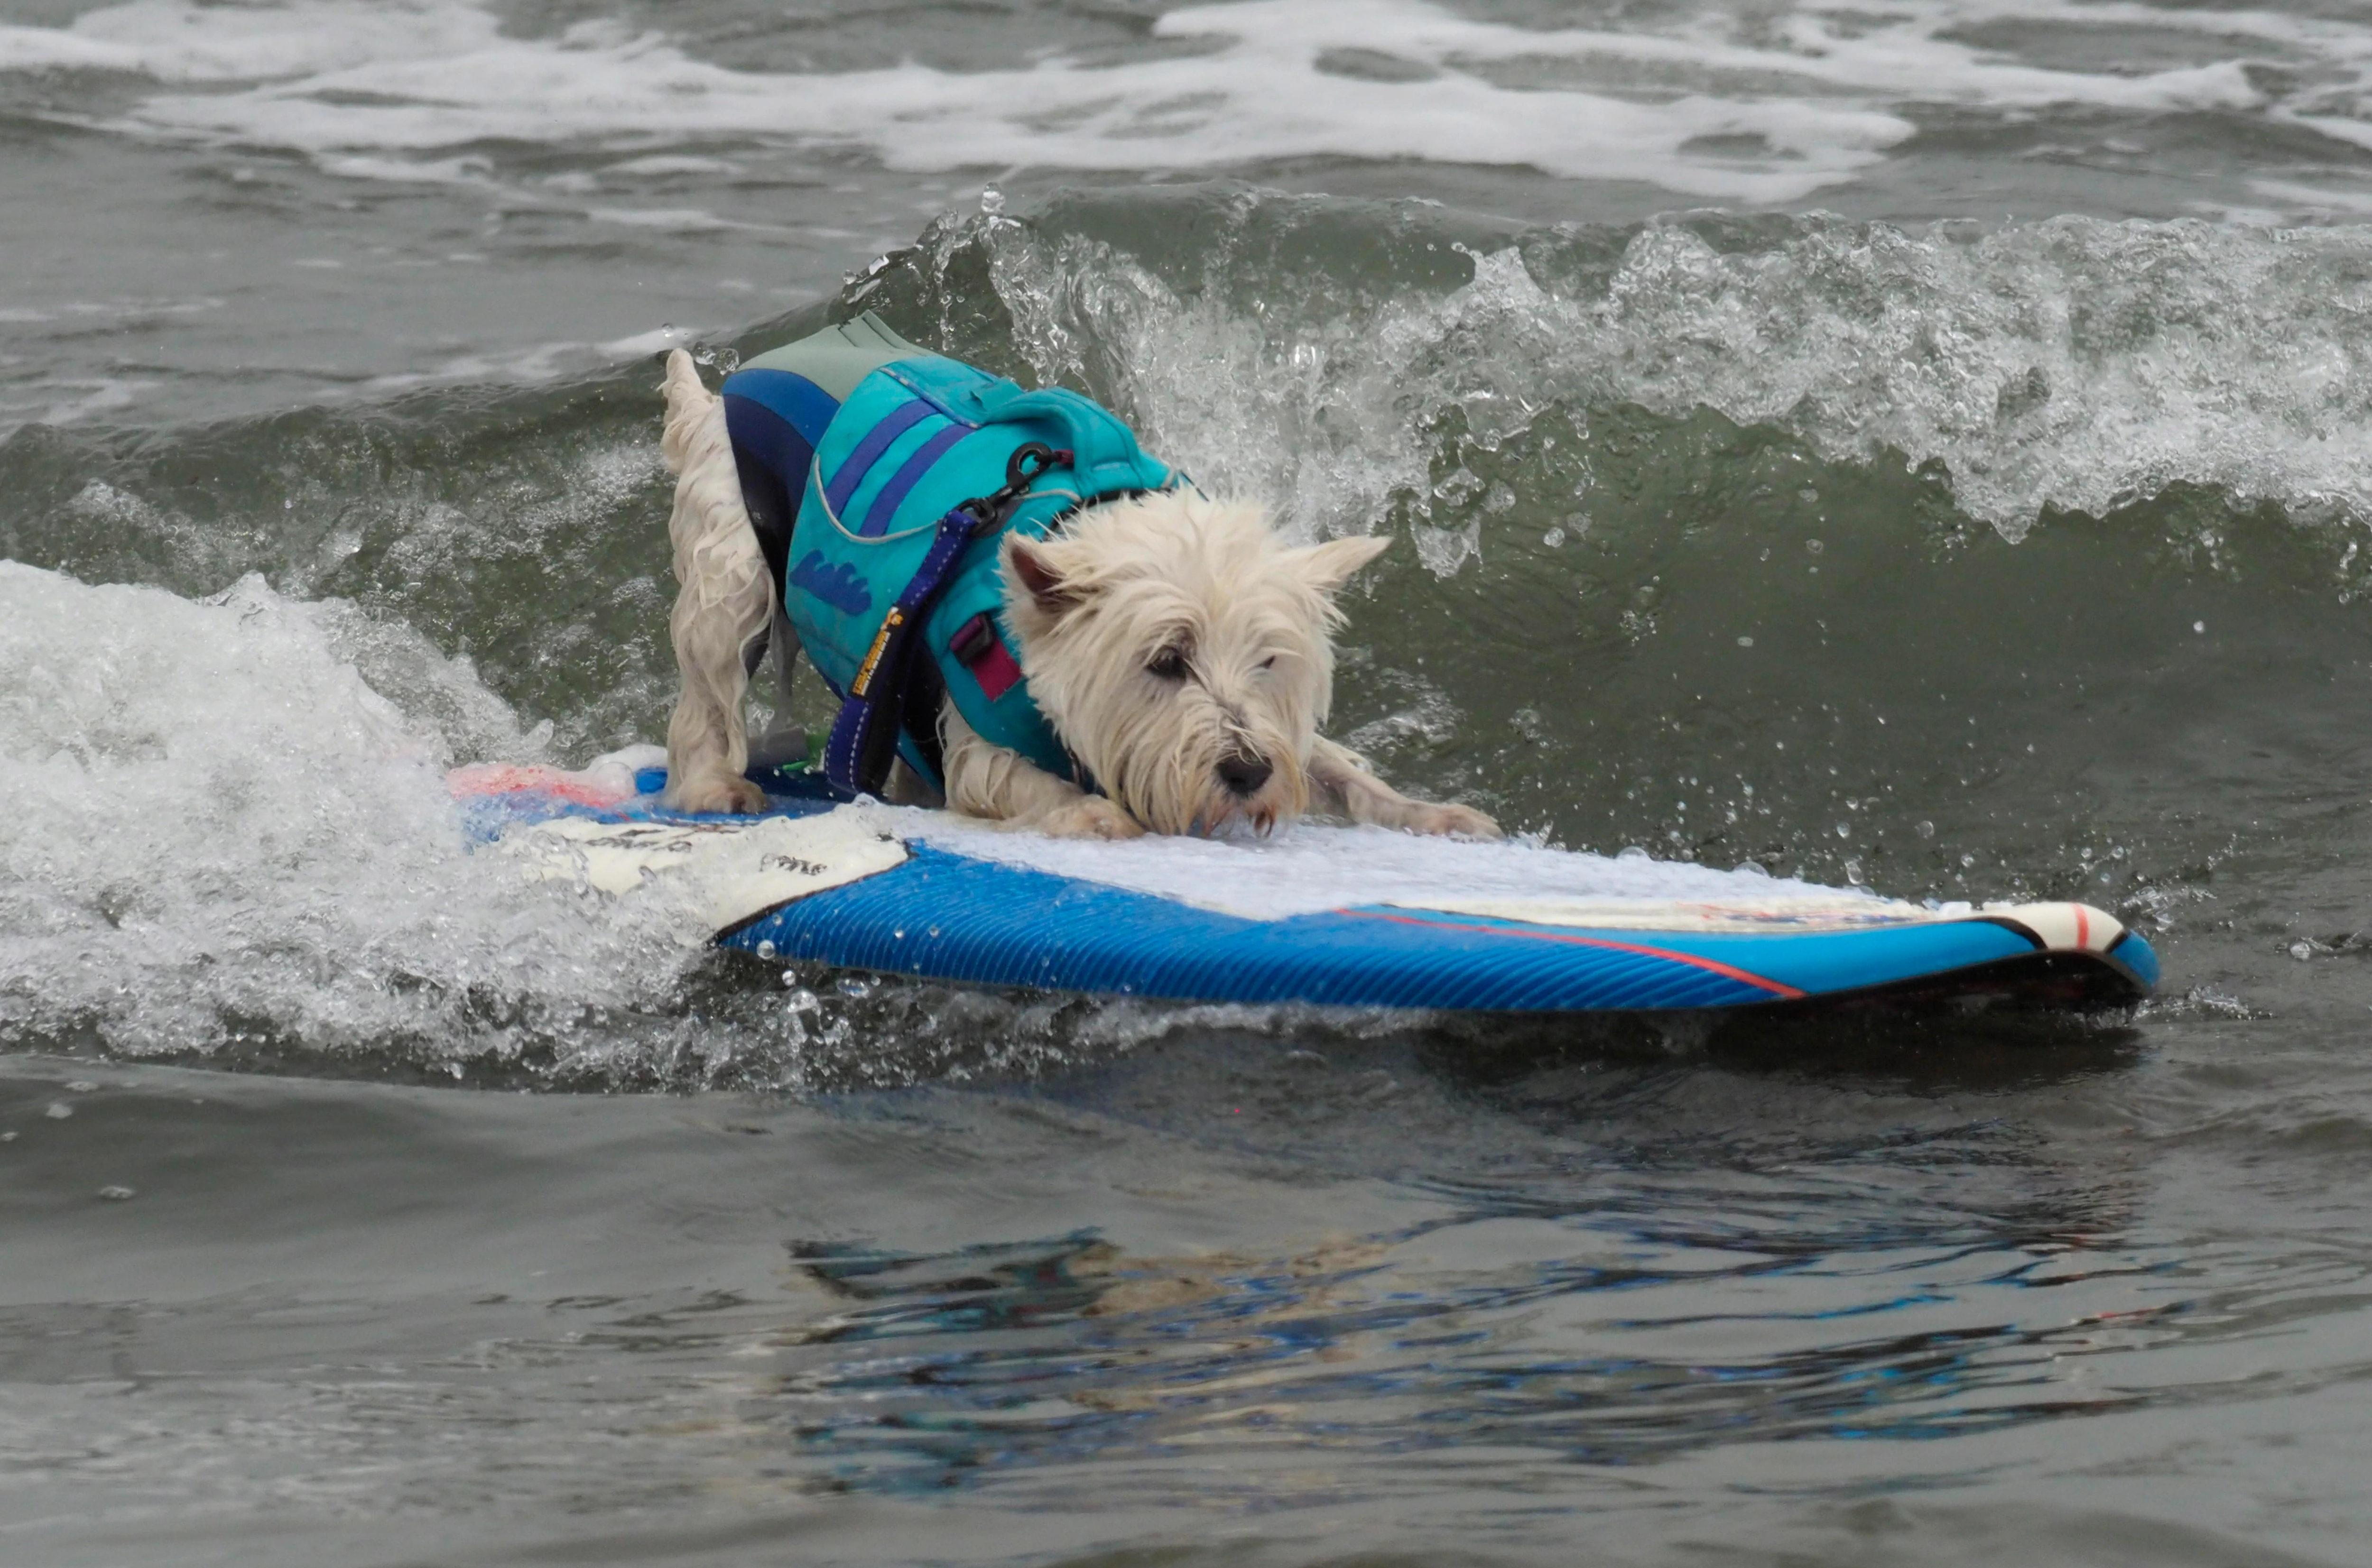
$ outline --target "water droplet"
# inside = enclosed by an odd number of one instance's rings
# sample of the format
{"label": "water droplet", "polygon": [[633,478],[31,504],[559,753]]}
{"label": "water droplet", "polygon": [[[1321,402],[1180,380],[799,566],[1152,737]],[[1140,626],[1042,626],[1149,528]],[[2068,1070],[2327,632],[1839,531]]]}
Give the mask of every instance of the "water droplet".
{"label": "water droplet", "polygon": [[1971,867],[1975,865],[1976,857],[1973,853],[1963,853],[1959,858],[1959,864],[1964,868]]}
{"label": "water droplet", "polygon": [[1806,541],[1806,548],[1808,552],[1814,555],[1818,555],[1823,552],[1825,547],[1823,541],[1818,539],[1810,539]]}
{"label": "water droplet", "polygon": [[983,185],[980,197],[980,209],[983,214],[992,216],[999,215],[1005,211],[1006,198],[1000,188],[994,182]]}
{"label": "water droplet", "polygon": [[876,988],[876,981],[854,976],[842,978],[836,984],[836,988],[842,994],[859,1000],[871,996]]}
{"label": "water droplet", "polygon": [[2303,962],[2308,961],[2312,958],[2314,949],[2310,942],[2301,940],[2291,944],[2287,950],[2289,954],[2294,959]]}
{"label": "water droplet", "polygon": [[17,1140],[19,1133],[13,1130],[4,1132],[0,1132],[0,1144],[12,1143]]}
{"label": "water droplet", "polygon": [[63,1086],[68,1093],[86,1094],[96,1092],[99,1086],[95,1082],[87,1080],[76,1080],[65,1083]]}
{"label": "water droplet", "polygon": [[50,1103],[44,1113],[47,1118],[53,1120],[63,1120],[70,1118],[75,1114],[73,1107],[62,1101]]}
{"label": "water droplet", "polygon": [[97,1194],[101,1200],[118,1202],[130,1200],[135,1196],[135,1190],[123,1185],[109,1185],[99,1189]]}
{"label": "water droplet", "polygon": [[1754,646],[1754,638],[1750,635],[1741,635],[1737,638],[1737,645],[1742,648],[1750,648]]}
{"label": "water droplet", "polygon": [[1840,822],[1835,825],[1834,830],[1839,839],[1849,839],[1851,835],[1851,825],[1846,822]]}
{"label": "water droplet", "polygon": [[1566,537],[1565,530],[1561,527],[1552,527],[1542,535],[1542,543],[1547,547],[1552,549],[1561,547]]}
{"label": "water droplet", "polygon": [[1922,819],[1915,826],[1915,833],[1923,840],[1929,840],[1934,837],[1936,830],[1935,824],[1930,820]]}
{"label": "water droplet", "polygon": [[2195,633],[2203,634],[2205,628],[2203,621],[2195,621],[2192,629]]}
{"label": "water droplet", "polygon": [[772,940],[762,940],[757,945],[756,953],[761,958],[771,958],[776,956],[777,950],[776,945]]}

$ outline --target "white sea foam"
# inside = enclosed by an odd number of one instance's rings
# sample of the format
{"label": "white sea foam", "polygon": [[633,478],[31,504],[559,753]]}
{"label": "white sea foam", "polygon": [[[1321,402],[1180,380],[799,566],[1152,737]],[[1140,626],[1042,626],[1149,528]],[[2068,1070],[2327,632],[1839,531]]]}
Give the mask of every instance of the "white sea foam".
{"label": "white sea foam", "polygon": [[456,753],[534,758],[541,747],[462,664],[445,659],[408,628],[377,622],[350,607],[286,601],[252,577],[206,604],[141,587],[99,587],[0,560],[0,1039],[96,1037],[126,1053],[210,1050],[264,1035],[327,1051],[424,1038],[460,1056],[504,1049],[524,1032],[552,1037],[588,1009],[632,1005],[674,982],[683,916],[659,900],[634,908],[556,898],[468,848],[440,772]]}
{"label": "white sea foam", "polygon": [[21,416],[53,426],[68,424],[93,415],[132,406],[139,393],[154,383],[137,378],[99,378],[88,380],[36,382],[27,389],[30,397],[0,392],[0,427],[14,423]]}
{"label": "white sea foam", "polygon": [[[663,35],[596,20],[545,37],[506,33],[490,9],[449,0],[378,6],[327,0],[255,7],[141,0],[85,14],[67,27],[0,26],[0,69],[96,68],[144,74],[169,87],[115,123],[124,130],[293,148],[329,159],[378,152],[381,173],[411,163],[423,178],[464,176],[464,166],[424,155],[483,141],[646,145],[655,138],[740,136],[864,148],[893,168],[1191,168],[1324,156],[1529,166],[1561,176],[1640,180],[1698,197],[1785,202],[1853,176],[1913,134],[1912,106],[1979,106],[2016,113],[2054,105],[2131,111],[2254,110],[2347,140],[2372,138],[2360,99],[2372,72],[2372,27],[2249,11],[2043,0],[1799,0],[1795,6],[1677,8],[1648,23],[1534,29],[1467,17],[1423,0],[1258,0],[1173,9],[1154,23],[1160,53],[1087,62],[1056,53],[1022,67],[953,73],[914,64],[806,75],[733,69],[698,58]],[[1970,29],[2064,24],[2188,35],[2196,57],[2157,69],[2050,67],[1968,40]],[[2276,101],[2248,64],[2312,64]]]}
{"label": "white sea foam", "polygon": [[1181,295],[1135,259],[1076,238],[1046,239],[1013,222],[988,224],[994,283],[1041,377],[1110,381],[1157,448],[1208,484],[1277,500],[1296,526],[1317,533],[1368,530],[1395,492],[1414,493],[1436,527],[1418,540],[1436,572],[1453,574],[1482,544],[1469,529],[1491,505],[1480,483],[1431,489],[1428,433],[1454,411],[1484,447],[1497,446],[1554,406],[1586,420],[1589,406],[1622,401],[1677,414],[1699,407],[1794,429],[1835,459],[1944,460],[1960,506],[2017,539],[2048,505],[2099,514],[2180,482],[2221,488],[2241,501],[2273,500],[2304,517],[2372,519],[2372,227],[2277,231],[2191,220],[2161,225],[2065,218],[1975,236],[1812,219],[1755,249],[1719,249],[1685,226],[1651,226],[1635,235],[1604,283],[1576,296],[1544,287],[1515,248],[1475,257],[1473,283],[1442,298],[1412,294],[1360,313],[1247,315],[1226,303],[1232,259],[1221,249],[1206,259],[1214,286]]}

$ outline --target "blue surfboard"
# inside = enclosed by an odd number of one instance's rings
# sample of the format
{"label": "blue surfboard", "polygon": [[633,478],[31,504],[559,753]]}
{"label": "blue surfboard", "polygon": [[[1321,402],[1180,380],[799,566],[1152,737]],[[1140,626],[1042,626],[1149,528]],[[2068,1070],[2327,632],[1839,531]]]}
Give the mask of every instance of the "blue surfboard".
{"label": "blue surfboard", "polygon": [[2108,912],[2077,902],[1922,905],[1740,872],[1515,844],[1455,843],[1375,830],[1302,825],[1271,841],[1060,842],[935,812],[837,801],[807,774],[767,774],[773,808],[761,817],[689,817],[662,808],[663,752],[638,747],[578,772],[508,767],[461,769],[451,781],[478,839],[517,855],[528,875],[583,882],[624,896],[656,881],[678,888],[725,947],[935,981],[1187,1001],[1543,1013],[1801,1007],[1978,998],[2068,1008],[2132,1005],[2157,984],[2158,963],[2147,943]]}

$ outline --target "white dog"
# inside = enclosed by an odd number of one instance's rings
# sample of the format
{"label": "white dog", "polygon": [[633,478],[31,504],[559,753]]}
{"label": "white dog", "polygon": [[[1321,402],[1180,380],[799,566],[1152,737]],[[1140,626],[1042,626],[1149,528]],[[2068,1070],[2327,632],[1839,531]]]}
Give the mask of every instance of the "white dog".
{"label": "white dog", "polygon": [[[1319,735],[1331,698],[1336,590],[1389,541],[1353,537],[1297,549],[1281,543],[1258,510],[1175,489],[1093,505],[1042,540],[1008,532],[1001,550],[1005,621],[1017,638],[1018,665],[1040,712],[1102,793],[1093,793],[975,735],[949,699],[940,708],[947,804],[959,811],[1060,836],[1112,838],[1211,831],[1238,819],[1263,831],[1311,811],[1419,832],[1495,839],[1498,827],[1476,809],[1410,800],[1377,779],[1357,755]],[[670,624],[683,687],[668,732],[672,804],[688,811],[756,811],[764,796],[747,778],[743,701],[755,651],[773,636],[786,693],[792,647],[745,504],[721,400],[703,387],[689,355],[679,350],[668,357],[663,453],[679,478],[669,528],[680,592]]]}

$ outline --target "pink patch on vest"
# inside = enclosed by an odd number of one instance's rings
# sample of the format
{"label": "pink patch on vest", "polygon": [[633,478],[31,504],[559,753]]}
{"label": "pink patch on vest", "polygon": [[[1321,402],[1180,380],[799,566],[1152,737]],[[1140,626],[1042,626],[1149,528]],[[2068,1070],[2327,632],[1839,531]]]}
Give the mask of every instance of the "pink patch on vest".
{"label": "pink patch on vest", "polygon": [[968,668],[986,698],[992,702],[998,700],[1022,679],[1022,672],[1001,639],[992,633],[987,647]]}

